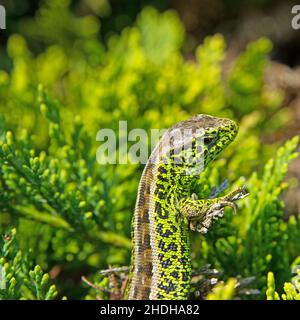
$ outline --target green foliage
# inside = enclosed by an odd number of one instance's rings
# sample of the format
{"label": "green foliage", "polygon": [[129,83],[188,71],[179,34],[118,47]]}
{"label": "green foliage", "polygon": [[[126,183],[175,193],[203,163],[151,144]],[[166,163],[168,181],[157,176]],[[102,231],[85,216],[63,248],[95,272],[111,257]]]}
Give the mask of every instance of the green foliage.
{"label": "green foliage", "polygon": [[[270,40],[261,39],[250,44],[225,73],[222,67],[226,53],[226,45],[222,36],[218,34],[207,38],[194,52],[194,60],[185,59],[182,52],[186,37],[182,23],[173,11],[159,13],[152,8],[144,9],[133,26],[124,28],[120,34],[111,34],[106,42],[99,40],[98,30],[101,23],[95,16],[76,17],[70,8],[69,1],[45,1],[45,8],[40,8],[35,18],[22,21],[23,35],[15,34],[8,39],[7,52],[11,67],[7,70],[0,64],[0,178],[0,232],[5,233],[15,227],[18,231],[18,249],[22,254],[22,260],[12,253],[6,260],[15,280],[7,279],[6,298],[55,298],[54,289],[50,289],[37,264],[54,276],[58,292],[71,298],[107,298],[108,281],[99,276],[98,271],[112,265],[128,265],[130,261],[130,223],[135,204],[137,185],[144,166],[133,164],[99,165],[96,160],[96,151],[100,143],[95,141],[97,131],[102,128],[110,128],[118,132],[118,120],[128,120],[128,130],[141,127],[149,132],[153,128],[165,128],[194,114],[203,113],[233,118],[240,124],[240,131],[237,139],[201,177],[195,187],[198,194],[205,197],[227,177],[232,188],[246,184],[250,191],[250,197],[240,202],[239,214],[234,217],[230,209],[205,237],[193,234],[193,262],[196,269],[208,263],[222,272],[221,278],[227,283],[209,297],[230,299],[233,295],[231,277],[255,277],[253,286],[261,292],[259,298],[264,298],[267,285],[266,273],[271,269],[276,275],[276,280],[281,286],[290,276],[290,271],[300,255],[300,220],[295,215],[286,220],[281,195],[289,185],[284,179],[288,164],[295,156],[297,137],[280,147],[278,142],[271,145],[262,143],[264,137],[275,133],[277,128],[286,125],[290,117],[289,109],[282,106],[283,94],[272,90],[264,84],[264,73],[271,47]],[[84,274],[105,291],[101,294],[94,288],[89,288],[79,280]],[[17,285],[25,289],[20,291],[13,289]],[[16,274],[20,264],[23,271]],[[33,290],[33,282],[39,291]]]}
{"label": "green foliage", "polygon": [[76,40],[86,38],[95,37],[99,29],[99,22],[95,16],[89,15],[82,17],[76,17],[69,9],[72,0],[46,0],[43,7],[36,12],[36,16],[34,20],[26,20],[21,23],[21,27],[24,33],[38,41],[48,44],[56,43],[68,49]]}
{"label": "green foliage", "polygon": [[212,292],[208,294],[207,299],[208,300],[230,300],[234,298],[236,282],[236,279],[232,278],[231,278],[225,283],[220,283],[218,284],[214,287]]}
{"label": "green foliage", "polygon": [[[291,282],[285,282],[284,285],[283,292],[284,292],[281,296],[282,300],[300,300],[300,269],[299,271],[298,269],[297,274]],[[280,300],[280,296],[279,295],[275,290],[275,284],[274,275],[272,272],[268,272],[268,287],[266,292],[267,300]]]}
{"label": "green foliage", "polygon": [[32,260],[18,248],[15,237],[16,237],[16,230],[12,228],[12,231],[4,235],[1,240],[0,270],[1,276],[0,299],[15,299],[46,300],[50,300],[55,299],[58,293],[55,285],[50,285],[49,275],[43,272],[39,265],[34,266]]}

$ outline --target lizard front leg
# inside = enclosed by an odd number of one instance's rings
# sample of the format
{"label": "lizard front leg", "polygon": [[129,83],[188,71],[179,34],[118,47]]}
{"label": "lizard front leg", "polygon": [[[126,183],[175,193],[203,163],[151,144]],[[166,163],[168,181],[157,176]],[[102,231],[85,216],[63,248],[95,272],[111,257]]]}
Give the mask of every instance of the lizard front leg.
{"label": "lizard front leg", "polygon": [[236,213],[237,206],[234,202],[247,196],[249,194],[245,188],[239,188],[222,197],[211,199],[202,199],[198,200],[196,195],[194,194],[189,198],[180,200],[179,205],[179,210],[181,214],[189,220],[189,226],[191,230],[197,231],[202,233],[206,233],[213,221],[223,216],[225,207],[232,207]]}

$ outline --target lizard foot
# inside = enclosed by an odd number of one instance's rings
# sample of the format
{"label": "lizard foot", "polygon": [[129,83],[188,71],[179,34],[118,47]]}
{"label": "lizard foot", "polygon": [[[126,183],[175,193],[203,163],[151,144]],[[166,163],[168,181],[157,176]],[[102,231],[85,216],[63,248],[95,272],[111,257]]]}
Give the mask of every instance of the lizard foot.
{"label": "lizard foot", "polygon": [[208,206],[206,212],[200,216],[194,214],[193,218],[189,221],[189,227],[191,230],[199,232],[205,234],[208,230],[213,221],[223,217],[225,207],[229,207],[233,208],[235,214],[237,211],[238,207],[235,201],[244,198],[249,195],[249,194],[246,188],[238,188],[238,189],[219,199],[215,202]]}

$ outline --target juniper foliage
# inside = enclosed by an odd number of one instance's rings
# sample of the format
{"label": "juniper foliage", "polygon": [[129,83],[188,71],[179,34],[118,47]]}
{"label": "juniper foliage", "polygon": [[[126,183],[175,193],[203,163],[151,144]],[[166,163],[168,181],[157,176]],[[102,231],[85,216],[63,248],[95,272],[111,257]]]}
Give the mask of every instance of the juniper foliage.
{"label": "juniper foliage", "polygon": [[[194,114],[203,113],[233,118],[240,124],[238,139],[200,177],[195,189],[200,196],[206,197],[227,178],[231,189],[246,184],[251,196],[240,203],[238,215],[234,216],[230,210],[226,211],[225,217],[214,225],[207,236],[193,235],[192,261],[195,270],[208,263],[220,271],[218,286],[206,298],[233,298],[235,294],[234,285],[240,277],[253,277],[252,287],[259,291],[259,295],[242,298],[263,298],[273,296],[271,280],[267,281],[267,272],[273,272],[280,289],[291,277],[292,268],[300,261],[300,221],[297,215],[286,217],[282,194],[293,184],[285,179],[289,162],[296,157],[297,137],[286,142],[262,143],[264,137],[270,136],[286,125],[291,117],[290,109],[282,105],[283,94],[268,87],[264,81],[264,73],[272,46],[269,40],[263,38],[249,44],[225,72],[226,43],[220,34],[209,37],[193,51],[193,60],[185,58],[189,40],[179,19],[173,11],[159,13],[151,7],[142,10],[134,25],[112,35],[107,40],[99,40],[99,20],[92,16],[77,18],[71,10],[69,1],[46,1],[34,19],[22,21],[22,33],[10,36],[7,47],[8,68],[0,64],[0,231],[3,236],[1,247],[1,263],[5,271],[5,288],[0,297],[7,299],[47,299],[67,297],[80,299],[109,298],[110,281],[98,271],[108,267],[130,265],[130,223],[136,197],[137,186],[143,167],[139,164],[114,164],[100,165],[96,160],[96,153],[99,143],[96,139],[97,130],[107,127],[118,132],[118,120],[127,120],[128,129],[143,128],[149,133],[151,128],[165,128]],[[293,296],[291,284],[277,295]],[[80,280],[84,275],[94,283],[93,289]]]}

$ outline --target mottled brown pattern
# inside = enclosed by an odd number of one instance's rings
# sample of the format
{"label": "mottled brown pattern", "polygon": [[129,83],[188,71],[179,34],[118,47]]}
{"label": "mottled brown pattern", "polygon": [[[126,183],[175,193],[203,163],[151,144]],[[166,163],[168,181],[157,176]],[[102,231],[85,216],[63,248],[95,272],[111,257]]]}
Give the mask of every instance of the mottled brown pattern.
{"label": "mottled brown pattern", "polygon": [[152,263],[153,259],[150,241],[150,224],[149,199],[151,192],[150,182],[155,180],[153,176],[153,172],[154,164],[148,164],[145,168],[142,180],[141,179],[138,191],[138,196],[136,208],[137,221],[134,232],[135,236],[134,242],[135,244],[134,251],[135,259],[135,263],[133,271],[138,276],[134,279],[139,279],[139,283],[132,282],[132,290],[129,299],[149,299],[149,295],[151,290],[152,274]]}

